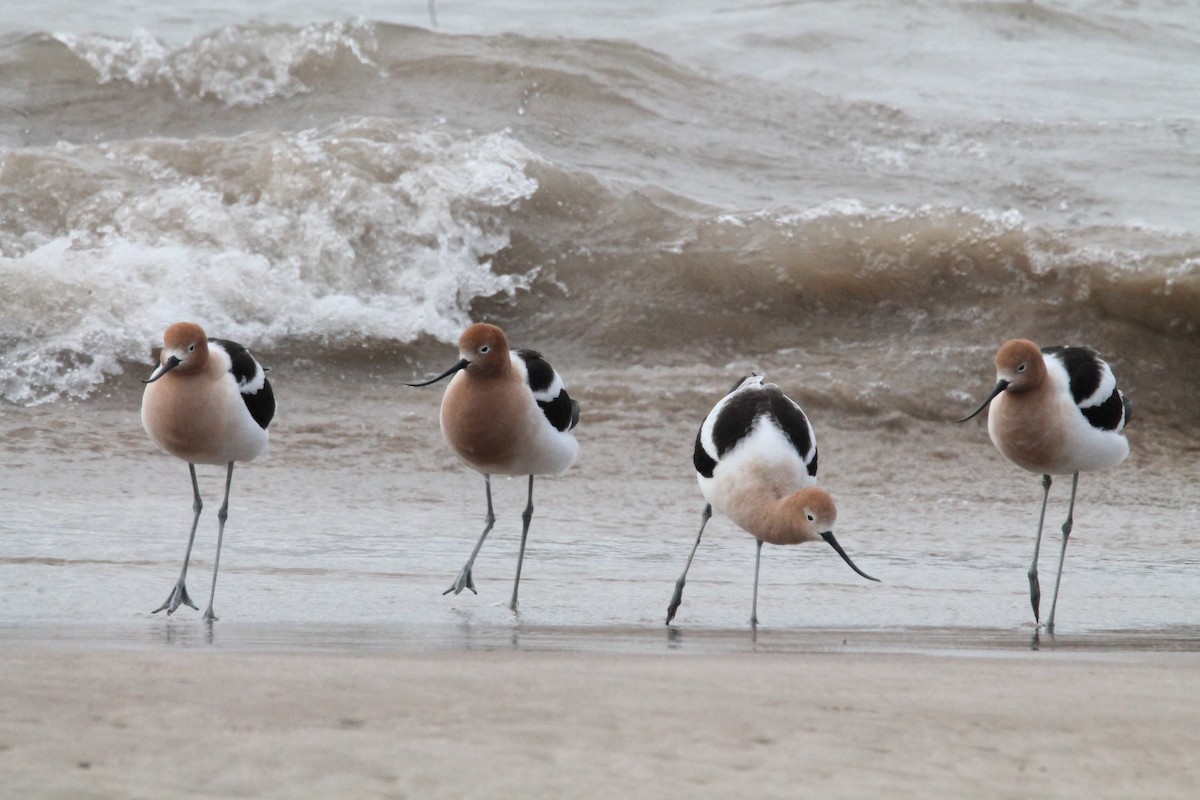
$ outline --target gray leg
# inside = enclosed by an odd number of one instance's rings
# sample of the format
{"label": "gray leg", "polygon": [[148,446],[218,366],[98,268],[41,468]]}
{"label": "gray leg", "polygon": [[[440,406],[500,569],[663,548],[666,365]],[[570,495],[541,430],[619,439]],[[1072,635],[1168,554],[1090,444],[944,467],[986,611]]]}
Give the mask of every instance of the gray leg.
{"label": "gray leg", "polygon": [[703,510],[701,525],[697,537],[682,574],[676,583],[674,593],[669,605],[665,624],[670,624],[682,600],[682,594],[686,581],[686,575],[689,569],[701,539],[705,526],[712,514],[712,508],[710,504],[706,504]]}
{"label": "gray leg", "polygon": [[1073,477],[1068,516],[1062,528],[1062,547],[1052,603],[1051,613],[1047,625],[1047,632],[1053,633],[1056,606],[1063,569],[1068,540],[1073,526],[1073,509],[1076,496],[1076,492],[1079,472],[1076,472]]}
{"label": "gray leg", "polygon": [[756,627],[758,623],[757,614],[757,596],[759,580],[759,570],[761,558],[761,551],[763,543],[762,539],[756,539],[756,558],[754,584],[754,591],[752,609],[751,623],[752,627]]}
{"label": "gray leg", "polygon": [[227,468],[227,475],[224,500],[218,512],[218,540],[213,572],[212,583],[210,594],[210,601],[203,618],[210,623],[218,619],[213,612],[213,601],[215,597],[215,590],[219,565],[220,555],[223,538],[223,532],[228,513],[229,496],[234,462],[229,462]]}
{"label": "gray leg", "polygon": [[485,540],[493,527],[495,519],[490,488],[490,475],[484,474],[487,505],[486,525],[469,558],[459,573],[454,583],[443,594],[453,593],[457,595],[465,588],[469,589],[474,593],[478,594],[473,584],[472,573],[473,563]]}
{"label": "gray leg", "polygon": [[520,544],[518,562],[510,606],[511,611],[516,611],[518,607],[518,591],[522,568],[527,536],[533,512],[532,491],[533,491],[534,475],[529,475],[527,506],[522,514],[523,527]]}
{"label": "gray leg", "polygon": [[1035,623],[1040,621],[1040,589],[1037,566],[1048,495],[1052,483],[1050,475],[1045,474],[1042,481],[1044,491],[1043,502],[1041,510],[1032,564],[1028,572],[1031,603],[1035,617]]}
{"label": "gray leg", "polygon": [[186,576],[199,518],[203,505],[199,491],[194,464],[188,463],[194,494],[194,501],[193,506],[194,516],[186,552],[180,576],[171,593],[161,606],[151,613],[157,613],[165,609],[170,616],[181,604],[197,609],[197,608],[188,595],[185,584]]}

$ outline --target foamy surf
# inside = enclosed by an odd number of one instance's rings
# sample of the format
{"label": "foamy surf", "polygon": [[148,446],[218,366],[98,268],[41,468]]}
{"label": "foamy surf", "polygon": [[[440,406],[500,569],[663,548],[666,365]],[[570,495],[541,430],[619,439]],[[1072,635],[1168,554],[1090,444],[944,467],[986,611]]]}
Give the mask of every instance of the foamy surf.
{"label": "foamy surf", "polygon": [[[471,136],[405,131],[382,120],[362,119],[299,133],[253,132],[229,139],[131,140],[92,146],[67,145],[0,155],[0,170],[25,188],[17,219],[0,244],[0,270],[6,278],[6,312],[0,320],[0,340],[7,344],[0,385],[8,401],[35,404],[64,394],[82,396],[121,369],[121,361],[143,361],[165,324],[182,319],[201,319],[224,336],[268,346],[287,337],[335,346],[372,338],[407,342],[424,335],[452,341],[469,318],[467,309],[474,298],[510,294],[527,285],[532,274],[497,274],[489,259],[509,243],[509,229],[497,216],[534,193],[538,184],[524,170],[533,155],[505,133]],[[50,203],[62,211],[56,220],[45,219]]]}
{"label": "foamy surf", "polygon": [[180,99],[216,100],[231,108],[255,106],[276,98],[285,98],[310,91],[302,75],[327,69],[339,58],[347,58],[363,66],[376,67],[371,56],[375,49],[374,26],[365,20],[357,19],[324,24],[312,24],[298,28],[284,25],[229,26],[195,39],[180,48],[173,48],[144,29],[135,30],[128,39],[94,34],[59,33],[54,36],[95,71],[101,85],[122,80],[138,87],[166,86]]}
{"label": "foamy surf", "polygon": [[[426,16],[349,16],[364,8],[351,2],[333,19],[256,5],[262,18],[138,8],[134,24],[58,22],[0,38],[6,72],[0,130],[1,397],[22,404],[90,394],[132,363],[143,364],[166,323],[194,318],[220,334],[338,368],[377,343],[402,354],[426,339],[452,341],[468,321],[486,317],[540,342],[558,342],[576,358],[667,365],[761,361],[802,348],[855,359],[867,388],[838,390],[864,413],[937,417],[967,377],[964,354],[947,353],[919,386],[907,377],[924,355],[952,345],[986,351],[1016,332],[1045,342],[1080,341],[1142,356],[1119,366],[1133,383],[1180,370],[1163,408],[1188,414],[1200,304],[1200,258],[1190,129],[1172,73],[1190,41],[1167,8],[1139,17],[1139,28],[1109,6],[1033,13],[1020,4],[893,11],[913,25],[881,25],[870,3],[858,6],[719,8],[703,2],[678,11],[647,9],[632,27],[591,8],[540,16],[518,2],[480,8],[468,22],[444,8],[444,30],[428,30]],[[1054,67],[1045,86],[1011,74],[1006,65],[1033,56]],[[969,50],[980,72],[964,75],[961,58]],[[931,37],[954,48],[913,48]]]}

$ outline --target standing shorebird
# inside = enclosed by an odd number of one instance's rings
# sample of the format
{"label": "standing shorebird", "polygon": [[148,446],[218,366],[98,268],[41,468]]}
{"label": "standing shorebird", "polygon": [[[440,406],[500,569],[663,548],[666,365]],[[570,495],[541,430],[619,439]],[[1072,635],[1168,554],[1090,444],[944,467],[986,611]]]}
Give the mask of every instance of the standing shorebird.
{"label": "standing shorebird", "polygon": [[817,450],[813,429],[802,409],[775,384],[764,384],[761,376],[752,375],[740,381],[708,414],[697,434],[693,458],[701,490],[707,502],[703,511],[700,529],[684,570],[678,581],[665,619],[669,625],[681,603],[687,572],[714,507],[756,538],[756,559],[751,624],[757,626],[757,597],[761,549],[764,541],[779,545],[825,540],[855,572],[869,580],[878,581],[858,568],[835,539],[832,529],[837,512],[830,493],[816,486]]}
{"label": "standing shorebird", "polygon": [[493,474],[528,475],[528,503],[522,515],[523,524],[519,554],[510,608],[516,610],[523,557],[533,509],[532,494],[535,475],[557,475],[566,471],[576,460],[579,445],[571,432],[579,421],[579,404],[568,396],[561,378],[539,353],[531,350],[510,351],[504,332],[497,326],[481,323],[470,326],[459,338],[460,360],[447,371],[424,382],[407,384],[414,387],[425,386],[454,375],[442,399],[439,424],[446,440],[461,459],[484,476],[487,502],[486,525],[471,554],[452,585],[442,594],[459,593],[465,588],[476,593],[472,577],[472,565],[494,523],[490,478]]}
{"label": "standing shorebird", "polygon": [[143,426],[156,446],[188,463],[194,495],[194,516],[181,574],[169,597],[154,613],[165,609],[170,616],[182,603],[195,609],[184,584],[202,505],[194,464],[227,465],[224,500],[218,513],[218,539],[210,599],[203,619],[214,622],[213,603],[234,462],[251,460],[263,453],[268,445],[267,428],[275,412],[274,395],[263,368],[242,345],[227,340],[207,338],[203,329],[194,323],[177,323],[166,329],[159,365],[145,382],[141,413]]}
{"label": "standing shorebird", "polygon": [[1084,347],[1039,347],[1032,341],[1017,339],[1006,341],[995,356],[998,383],[973,413],[957,422],[966,422],[988,407],[988,431],[993,444],[1013,463],[1042,477],[1043,498],[1032,564],[1028,572],[1031,602],[1036,622],[1040,624],[1040,589],[1037,566],[1051,475],[1073,475],[1069,511],[1062,528],[1062,547],[1047,631],[1053,633],[1056,607],[1068,539],[1073,525],[1073,515],[1079,472],[1109,468],[1123,461],[1129,455],[1129,445],[1123,431],[1130,418],[1131,405],[1118,388],[1110,367],[1092,349]]}

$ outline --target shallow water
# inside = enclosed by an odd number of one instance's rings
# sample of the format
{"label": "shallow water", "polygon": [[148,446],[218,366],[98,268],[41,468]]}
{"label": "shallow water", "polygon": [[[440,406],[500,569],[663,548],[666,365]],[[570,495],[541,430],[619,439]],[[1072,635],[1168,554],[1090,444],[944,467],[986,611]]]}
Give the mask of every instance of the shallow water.
{"label": "shallow water", "polygon": [[[303,378],[287,386],[287,405],[273,428],[272,453],[236,470],[215,608],[224,623],[259,631],[276,626],[305,643],[313,630],[367,631],[363,637],[467,644],[476,630],[484,643],[529,631],[586,631],[661,643],[666,606],[695,535],[702,501],[690,469],[691,428],[712,395],[678,379],[669,386],[625,383],[621,371],[585,369],[574,385],[584,407],[581,462],[562,479],[539,479],[517,615],[508,609],[526,487],[523,478],[493,481],[498,523],[475,564],[477,595],[442,596],[483,527],[483,481],[448,454],[435,425],[439,391],[397,389],[400,377]],[[993,647],[998,635],[1025,647],[1034,631],[1025,582],[1041,490],[1039,480],[1003,463],[980,428],[931,423],[867,429],[819,426],[824,483],[839,502],[838,538],[860,566],[883,581],[870,584],[852,573],[831,549],[819,544],[764,549],[758,631],[800,637],[826,630],[984,630],[979,646]],[[138,427],[136,390],[126,387],[107,399],[35,407],[19,427],[5,414],[6,441],[27,443],[10,457],[0,509],[0,579],[6,594],[0,625],[111,625],[138,639],[186,629],[200,637],[200,612],[182,607],[171,620],[151,615],[177,578],[192,512],[186,468],[154,450]],[[1082,480],[1057,617],[1059,637],[1107,634],[1170,648],[1195,640],[1196,530],[1200,496],[1189,476],[1175,471],[1182,458],[1136,442],[1126,465]],[[674,626],[682,634],[748,630],[754,550],[752,538],[717,516],[705,531]],[[221,468],[199,468],[206,501],[189,578],[190,593],[202,610],[208,593]],[[1043,614],[1048,612],[1067,486],[1055,484],[1042,560]],[[660,406],[649,401],[671,388],[672,400]],[[599,399],[622,396],[606,414]]]}
{"label": "shallow water", "polygon": [[[523,0],[464,6],[428,3],[148,4],[7,3],[0,11],[0,580],[0,624],[28,629],[83,620],[158,635],[200,616],[150,617],[176,576],[191,515],[186,468],[153,451],[137,423],[138,382],[167,324],[186,318],[247,345],[269,366],[281,405],[267,458],[238,468],[216,607],[226,625],[416,631],[458,642],[456,631],[658,630],[699,521],[701,501],[689,463],[695,428],[725,388],[752,369],[779,383],[812,415],[821,449],[821,480],[839,502],[839,541],[882,585],[865,583],[822,545],[766,550],[759,611],[763,631],[958,629],[1033,634],[1026,581],[1041,486],[1002,461],[980,425],[952,426],[992,385],[991,355],[1009,336],[1098,347],[1135,403],[1131,458],[1117,469],[1083,477],[1058,616],[1059,632],[1188,639],[1196,621],[1200,391],[1200,159],[1196,28],[1188,8],[1172,3],[692,3],[680,9],[610,1],[573,7]],[[544,350],[583,406],[581,463],[561,479],[539,481],[518,619],[507,610],[525,482],[497,481],[498,525],[475,568],[479,596],[442,597],[483,525],[482,480],[456,463],[436,434],[437,389],[413,392],[398,384],[448,365],[459,330],[478,318],[502,324],[516,344]],[[697,557],[678,619],[679,631],[743,631],[748,623],[754,545],[725,520],[714,520]],[[207,500],[189,585],[198,605],[206,594],[220,470],[200,474]],[[1041,570],[1047,612],[1067,487],[1053,492]]]}

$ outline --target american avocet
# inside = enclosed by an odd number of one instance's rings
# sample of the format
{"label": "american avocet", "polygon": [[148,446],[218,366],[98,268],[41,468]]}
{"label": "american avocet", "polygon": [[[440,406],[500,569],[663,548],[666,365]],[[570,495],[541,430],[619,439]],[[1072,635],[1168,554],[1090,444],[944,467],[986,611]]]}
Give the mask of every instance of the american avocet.
{"label": "american avocet", "polygon": [[224,499],[218,513],[218,538],[209,603],[203,618],[214,621],[213,603],[234,462],[254,460],[268,445],[267,427],[276,411],[273,392],[264,370],[245,347],[229,340],[207,338],[203,329],[194,323],[175,323],[166,330],[159,365],[146,381],[141,413],[143,426],[153,441],[165,451],[187,462],[194,492],[194,517],[180,577],[170,595],[154,613],[165,609],[170,616],[182,603],[195,609],[184,584],[202,505],[194,464],[227,465]]}
{"label": "american avocet", "polygon": [[575,462],[579,445],[571,432],[579,420],[579,404],[568,396],[561,378],[540,354],[531,350],[510,351],[504,331],[493,325],[481,323],[470,326],[459,338],[460,360],[446,372],[426,381],[407,385],[415,387],[429,385],[454,374],[441,403],[440,422],[443,435],[460,458],[484,476],[487,502],[486,526],[456,580],[443,594],[461,592],[465,587],[475,593],[471,566],[495,522],[489,477],[494,474],[529,475],[527,506],[522,514],[523,528],[510,608],[515,612],[526,540],[533,511],[532,495],[534,476],[562,474]]}
{"label": "american avocet", "polygon": [[988,432],[994,444],[1011,462],[1035,474],[1042,474],[1043,498],[1032,564],[1028,572],[1031,602],[1036,622],[1040,622],[1040,590],[1037,566],[1051,475],[1073,475],[1068,515],[1062,527],[1062,548],[1047,631],[1052,632],[1067,543],[1073,524],[1073,513],[1079,472],[1109,468],[1123,461],[1129,454],[1129,444],[1122,431],[1130,418],[1131,405],[1118,388],[1110,367],[1092,349],[1084,347],[1041,347],[1029,340],[1015,339],[1004,343],[995,357],[998,383],[977,409],[959,423],[973,418],[988,407]]}
{"label": "american avocet", "polygon": [[878,581],[858,568],[835,539],[832,528],[836,518],[836,507],[829,493],[816,486],[817,450],[813,429],[802,409],[775,384],[764,384],[762,376],[752,375],[740,381],[709,413],[697,433],[693,458],[701,490],[707,502],[703,511],[700,529],[684,570],[676,584],[665,622],[670,623],[681,602],[686,575],[714,507],[756,538],[756,560],[751,625],[757,625],[757,595],[761,549],[764,541],[778,545],[797,544],[821,539],[828,543],[855,572],[869,580]]}

